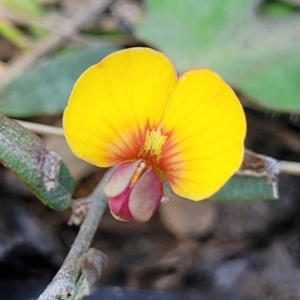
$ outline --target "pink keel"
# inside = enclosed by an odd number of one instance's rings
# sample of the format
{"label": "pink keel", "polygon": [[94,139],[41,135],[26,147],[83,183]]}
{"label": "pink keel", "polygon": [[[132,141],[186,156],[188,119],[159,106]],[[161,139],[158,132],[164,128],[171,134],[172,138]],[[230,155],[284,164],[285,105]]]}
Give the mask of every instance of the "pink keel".
{"label": "pink keel", "polygon": [[125,221],[134,220],[144,222],[149,220],[152,216],[160,203],[163,193],[163,188],[162,184],[153,171],[151,167],[147,166],[143,160],[139,160],[134,162],[124,162],[114,171],[105,188],[105,192],[109,199],[108,204],[112,214],[117,218]]}

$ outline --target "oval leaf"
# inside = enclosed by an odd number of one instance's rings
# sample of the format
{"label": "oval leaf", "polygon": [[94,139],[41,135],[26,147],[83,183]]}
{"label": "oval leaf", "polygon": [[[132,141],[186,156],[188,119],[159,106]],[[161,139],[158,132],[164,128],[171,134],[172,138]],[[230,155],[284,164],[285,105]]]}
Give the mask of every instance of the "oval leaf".
{"label": "oval leaf", "polygon": [[234,175],[227,183],[226,185],[221,188],[221,190],[207,200],[212,200],[221,202],[238,201],[242,202],[245,201],[250,201],[265,200],[274,199],[278,198],[278,194],[274,192],[274,188],[270,181],[269,181],[267,177],[258,177],[239,175]]}
{"label": "oval leaf", "polygon": [[61,53],[54,58],[44,59],[34,66],[25,72],[19,77],[0,89],[0,112],[8,116],[19,118],[44,115],[55,115],[61,113],[67,104],[68,98],[75,82],[82,72],[91,65],[96,63],[108,54],[118,49],[116,47],[88,48],[82,49],[74,49]]}
{"label": "oval leaf", "polygon": [[33,192],[43,203],[57,210],[64,210],[69,206],[74,186],[74,181],[69,171],[58,155],[47,148],[43,140],[36,135],[24,128],[16,122],[0,114],[0,161],[14,172]]}

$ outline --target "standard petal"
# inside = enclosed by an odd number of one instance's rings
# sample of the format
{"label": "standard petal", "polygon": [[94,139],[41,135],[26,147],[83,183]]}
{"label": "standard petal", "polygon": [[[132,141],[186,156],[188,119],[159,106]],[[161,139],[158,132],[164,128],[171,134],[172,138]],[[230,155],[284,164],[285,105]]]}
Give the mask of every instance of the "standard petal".
{"label": "standard petal", "polygon": [[156,51],[146,48],[132,48],[115,52],[109,55],[97,64],[91,67],[82,74],[75,85],[64,113],[63,123],[67,141],[75,154],[79,157],[89,162],[102,167],[106,167],[125,160],[135,159],[145,139],[145,133],[147,129],[157,126],[161,120],[164,110],[170,94],[177,82],[177,77],[173,66],[167,57]]}
{"label": "standard petal", "polygon": [[161,124],[162,131],[168,138],[162,149],[161,167],[174,192],[180,196],[194,200],[200,200],[208,197],[220,189],[239,167],[243,157],[243,145],[246,129],[246,125],[244,113],[240,103],[233,91],[217,74],[205,69],[195,69],[185,73],[179,78],[177,86],[171,96]]}

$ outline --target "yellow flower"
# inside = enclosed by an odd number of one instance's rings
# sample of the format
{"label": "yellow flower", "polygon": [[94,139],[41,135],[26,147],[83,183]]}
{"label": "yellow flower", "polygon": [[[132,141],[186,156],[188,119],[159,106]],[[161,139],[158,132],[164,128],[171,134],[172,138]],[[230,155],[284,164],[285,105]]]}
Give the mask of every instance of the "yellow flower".
{"label": "yellow flower", "polygon": [[206,69],[192,69],[178,77],[173,65],[164,54],[148,48],[131,48],[110,54],[97,64],[86,70],[80,77],[75,85],[64,113],[63,123],[67,141],[75,154],[79,157],[97,166],[104,167],[120,164],[111,177],[105,189],[113,215],[124,220],[134,219],[145,222],[152,216],[163,196],[162,181],[166,179],[175,193],[182,197],[197,201],[207,198],[219,190],[240,166],[243,156],[243,144],[246,128],[244,113],[240,103],[233,91],[216,73]]}

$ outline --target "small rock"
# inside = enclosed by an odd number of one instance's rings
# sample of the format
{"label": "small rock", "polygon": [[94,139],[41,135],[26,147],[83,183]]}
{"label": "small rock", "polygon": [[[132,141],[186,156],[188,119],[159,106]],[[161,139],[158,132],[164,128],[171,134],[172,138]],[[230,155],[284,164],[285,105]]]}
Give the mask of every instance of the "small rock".
{"label": "small rock", "polygon": [[207,235],[211,233],[215,226],[217,213],[216,206],[212,203],[205,201],[196,202],[184,199],[173,194],[167,197],[171,200],[166,203],[161,203],[159,210],[161,217],[162,221],[167,228],[178,238],[182,239],[187,238],[200,238]]}

